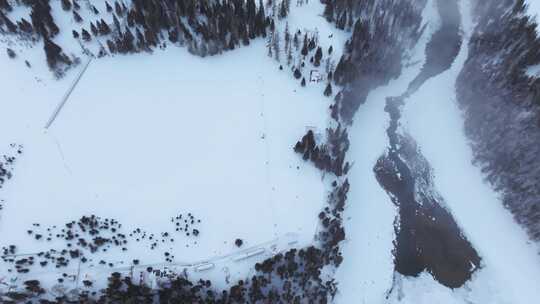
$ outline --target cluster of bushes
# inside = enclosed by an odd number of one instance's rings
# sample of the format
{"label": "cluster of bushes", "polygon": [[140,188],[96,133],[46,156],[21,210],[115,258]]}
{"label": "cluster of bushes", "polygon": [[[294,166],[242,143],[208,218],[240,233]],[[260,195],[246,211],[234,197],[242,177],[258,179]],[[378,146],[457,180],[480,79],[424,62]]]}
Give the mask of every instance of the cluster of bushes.
{"label": "cluster of bushes", "polygon": [[349,163],[345,161],[346,152],[348,151],[350,143],[349,144],[347,129],[341,127],[340,123],[336,129],[330,128],[327,129],[327,133],[326,142],[318,145],[316,142],[315,136],[312,130],[309,130],[294,147],[294,151],[297,153],[302,154],[303,159],[312,161],[317,168],[324,171],[333,173],[337,176],[346,175],[350,167]]}

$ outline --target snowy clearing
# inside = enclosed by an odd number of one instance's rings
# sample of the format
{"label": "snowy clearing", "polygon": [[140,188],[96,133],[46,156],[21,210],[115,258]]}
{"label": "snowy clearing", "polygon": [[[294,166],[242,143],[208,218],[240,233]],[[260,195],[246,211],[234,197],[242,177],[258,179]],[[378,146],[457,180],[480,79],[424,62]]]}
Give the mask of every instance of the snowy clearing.
{"label": "snowy clearing", "polygon": [[[191,262],[236,251],[233,241],[240,237],[246,246],[254,246],[290,232],[298,233],[301,244],[309,244],[315,234],[318,213],[326,198],[326,189],[319,172],[294,155],[291,144],[310,126],[323,133],[327,120],[326,110],[331,100],[320,93],[320,86],[302,88],[265,56],[263,41],[258,41],[249,47],[219,56],[201,59],[190,55],[183,49],[172,48],[149,55],[121,56],[96,60],[91,64],[51,128],[45,132],[43,126],[77,73],[72,73],[60,82],[50,80],[37,83],[29,77],[35,71],[12,69],[19,75],[2,79],[8,90],[2,106],[13,114],[1,122],[1,139],[3,143],[16,142],[25,146],[25,153],[17,164],[16,173],[2,194],[6,202],[0,223],[1,246],[16,244],[21,252],[32,253],[47,249],[50,244],[36,241],[25,232],[36,222],[45,226],[60,225],[90,214],[117,219],[129,231],[138,228],[156,234],[173,230],[170,217],[189,211],[201,220],[199,237],[177,235],[174,243],[169,243],[161,250],[149,250],[149,244],[131,244],[126,252],[107,253],[107,257],[128,262],[138,258],[144,263],[155,263],[163,260],[163,249],[172,250],[181,261]],[[8,61],[1,64],[12,66],[20,62]]]}

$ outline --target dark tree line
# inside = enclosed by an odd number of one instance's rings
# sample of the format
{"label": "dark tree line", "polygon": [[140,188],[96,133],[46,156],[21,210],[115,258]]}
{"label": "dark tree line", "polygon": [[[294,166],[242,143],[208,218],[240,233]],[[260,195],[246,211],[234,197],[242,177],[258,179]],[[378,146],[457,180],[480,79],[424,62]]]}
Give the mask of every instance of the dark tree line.
{"label": "dark tree line", "polygon": [[347,130],[339,125],[336,129],[328,128],[327,131],[326,143],[318,145],[316,142],[315,136],[312,130],[309,130],[305,136],[295,144],[294,151],[297,153],[302,154],[303,159],[312,161],[317,168],[324,171],[331,172],[338,176],[346,175],[350,167],[349,163],[344,160],[350,144],[349,143]]}
{"label": "dark tree line", "polygon": [[349,27],[352,31],[352,37],[347,41],[344,53],[339,62],[333,75],[333,81],[345,88],[336,97],[335,103],[332,107],[332,117],[345,123],[350,124],[357,109],[365,100],[369,91],[376,86],[382,85],[401,72],[401,58],[404,52],[416,43],[424,29],[421,25],[422,18],[421,13],[427,1],[395,0],[385,0],[381,1],[369,0],[364,1],[326,0],[325,16],[341,28],[339,19],[346,18],[348,24],[354,21]]}
{"label": "dark tree line", "polygon": [[[457,85],[458,101],[465,114],[465,132],[472,142],[475,161],[482,169],[491,185],[502,194],[503,204],[514,214],[516,221],[525,227],[532,239],[540,241],[540,163],[538,156],[540,152],[540,75],[529,75],[525,72],[531,67],[540,64],[540,39],[537,33],[539,25],[527,13],[525,6],[526,1],[518,0],[498,4],[491,2],[478,2],[474,5],[473,15],[477,24],[469,42],[469,56],[465,65],[458,78]],[[490,20],[495,16],[499,16],[495,25]]]}
{"label": "dark tree line", "polygon": [[[170,1],[160,0],[135,0],[132,7],[128,8],[123,7],[115,2],[115,19],[116,38],[107,43],[110,47],[114,42],[115,46],[109,51],[124,53],[143,51],[156,47],[166,40],[176,44],[187,45],[191,52],[203,56],[216,54],[224,50],[230,50],[242,45],[248,45],[250,40],[266,36],[266,29],[269,24],[263,4],[256,5],[255,0],[232,0],[220,2],[211,1],[179,0]],[[126,18],[127,26],[122,29],[118,17]]]}

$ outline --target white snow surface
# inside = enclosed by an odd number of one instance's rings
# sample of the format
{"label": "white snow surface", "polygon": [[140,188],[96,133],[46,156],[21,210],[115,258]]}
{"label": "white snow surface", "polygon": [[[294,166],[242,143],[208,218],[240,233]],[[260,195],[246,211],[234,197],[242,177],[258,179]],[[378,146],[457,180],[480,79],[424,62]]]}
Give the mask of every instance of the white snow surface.
{"label": "white snow surface", "polygon": [[[322,96],[325,83],[310,83],[303,89],[287,69],[280,71],[276,62],[266,56],[265,42],[261,38],[247,46],[218,56],[201,58],[190,55],[186,49],[172,47],[149,54],[107,57],[93,60],[53,125],[46,131],[44,125],[84,64],[69,71],[63,79],[56,80],[46,66],[41,44],[31,48],[12,41],[3,42],[2,51],[7,47],[15,48],[19,54],[14,60],[0,55],[0,67],[9,73],[1,73],[3,118],[0,122],[0,152],[7,151],[10,143],[23,144],[24,152],[17,161],[14,176],[0,192],[0,198],[5,200],[5,207],[0,212],[0,247],[16,244],[20,253],[36,253],[44,250],[66,248],[63,242],[38,242],[25,232],[36,222],[45,227],[64,224],[81,216],[94,214],[103,218],[113,218],[122,223],[125,235],[138,227],[157,236],[162,232],[170,232],[175,240],[150,251],[150,242],[129,243],[127,252],[116,249],[90,256],[92,265],[101,259],[115,262],[115,267],[129,266],[133,259],[139,259],[143,265],[164,262],[163,251],[173,252],[178,263],[194,263],[241,251],[232,244],[236,238],[242,238],[245,248],[274,246],[275,251],[287,246],[276,246],[292,238],[301,246],[311,244],[318,225],[317,215],[325,202],[328,187],[320,172],[292,151],[293,144],[305,134],[307,126],[323,134],[328,122],[328,107],[333,99]],[[292,34],[297,29],[319,30],[321,47],[334,46],[334,60],[339,58],[346,34],[335,29],[320,16],[323,4],[313,1],[307,5],[293,8],[288,22]],[[190,212],[202,221],[197,228],[202,233],[197,238],[175,234],[171,217]],[[255,264],[252,260],[239,266],[229,265],[240,279]],[[67,42],[67,51],[85,59],[76,43]],[[39,269],[40,275],[56,279],[58,273],[51,268]],[[7,273],[8,264],[0,264],[0,277],[14,277]],[[71,39],[71,33],[62,32],[56,39]],[[31,61],[32,68],[25,67],[24,60]],[[285,22],[279,22],[277,27],[284,30]],[[70,271],[76,271],[77,265],[70,265]]]}

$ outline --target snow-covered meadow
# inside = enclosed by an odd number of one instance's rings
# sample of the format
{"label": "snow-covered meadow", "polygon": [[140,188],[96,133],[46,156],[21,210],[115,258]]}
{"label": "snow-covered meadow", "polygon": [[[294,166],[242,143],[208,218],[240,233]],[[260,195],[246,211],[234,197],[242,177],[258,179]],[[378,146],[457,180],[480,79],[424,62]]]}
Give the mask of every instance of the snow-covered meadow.
{"label": "snow-covered meadow", "polygon": [[[299,246],[311,244],[317,228],[319,212],[326,200],[328,187],[320,172],[293,153],[292,146],[309,128],[323,136],[329,119],[327,109],[333,99],[322,96],[325,83],[309,83],[302,88],[287,68],[280,70],[278,64],[266,55],[265,42],[261,38],[249,46],[217,56],[202,58],[189,54],[186,49],[172,47],[149,54],[109,57],[93,60],[79,81],[53,124],[46,130],[46,123],[84,66],[85,56],[80,54],[83,63],[70,71],[60,80],[55,79],[41,59],[41,47],[26,49],[15,60],[0,55],[0,65],[10,73],[1,73],[3,112],[7,114],[0,122],[0,142],[4,143],[1,152],[7,151],[11,142],[23,145],[24,153],[17,161],[13,177],[0,193],[5,205],[0,214],[0,247],[16,245],[18,254],[32,254],[53,249],[60,250],[66,247],[64,240],[37,240],[27,232],[37,223],[42,227],[62,226],[83,216],[93,215],[118,220],[125,234],[138,228],[162,242],[161,234],[168,231],[169,237],[154,249],[150,240],[131,241],[125,247],[127,251],[115,248],[89,256],[92,260],[81,267],[88,269],[102,259],[113,262],[114,267],[131,266],[134,259],[145,265],[165,262],[164,252],[174,252],[174,263],[193,264],[240,252],[246,249],[286,243],[284,247],[274,246],[272,250],[285,250],[292,239]],[[294,9],[291,14],[289,30],[316,30],[322,23],[321,46],[334,45],[334,57],[338,58],[345,39],[345,33],[333,34],[333,26],[315,13],[323,7],[317,2]],[[202,221],[196,224],[198,236],[175,231],[171,218],[189,212]],[[233,275],[244,277],[254,262],[273,253],[268,250],[264,255],[241,265]],[[16,277],[4,263],[0,276],[10,278]],[[51,269],[53,281],[58,274],[52,266],[38,270],[43,277]],[[224,279],[222,266],[215,268],[215,278]],[[240,249],[234,243],[237,238],[244,242]],[[74,261],[69,270],[74,272],[78,266]],[[24,60],[32,62],[32,68],[26,67]],[[301,18],[307,14],[312,17],[306,22]],[[284,31],[285,21],[276,26]]]}

